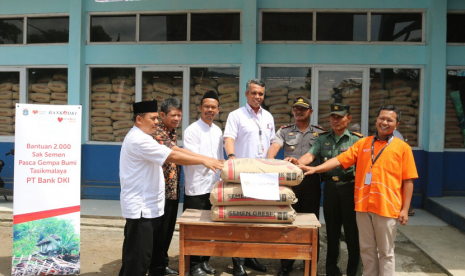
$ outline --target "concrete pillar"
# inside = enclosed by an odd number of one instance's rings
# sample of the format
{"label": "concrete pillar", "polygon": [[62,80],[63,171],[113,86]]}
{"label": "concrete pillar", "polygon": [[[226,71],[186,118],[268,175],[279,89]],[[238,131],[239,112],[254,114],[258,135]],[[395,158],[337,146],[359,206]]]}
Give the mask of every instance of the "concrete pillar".
{"label": "concrete pillar", "polygon": [[243,0],[242,23],[242,62],[240,82],[240,97],[239,101],[241,106],[245,105],[246,101],[245,94],[245,85],[249,79],[257,77],[257,63],[256,65],[257,57],[257,33],[258,19],[257,0]]}

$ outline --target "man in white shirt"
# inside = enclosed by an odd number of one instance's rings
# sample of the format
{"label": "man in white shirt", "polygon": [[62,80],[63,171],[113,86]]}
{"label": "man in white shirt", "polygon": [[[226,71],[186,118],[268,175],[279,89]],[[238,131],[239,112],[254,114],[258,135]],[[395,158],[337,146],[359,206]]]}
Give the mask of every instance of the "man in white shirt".
{"label": "man in white shirt", "polygon": [[[217,159],[224,159],[223,148],[223,138],[221,129],[213,123],[214,118],[219,114],[219,102],[218,95],[213,91],[208,91],[203,96],[199,105],[200,119],[190,125],[183,133],[183,144],[184,148],[198,154],[202,154]],[[184,166],[184,174],[185,178],[184,191],[185,191],[183,209],[190,209],[211,210],[210,195],[214,182],[220,180],[219,172],[214,172],[210,170],[206,170],[203,166],[194,165]],[[206,273],[213,274],[216,272],[208,263],[210,256],[190,256],[190,274],[193,276],[206,276]]]}
{"label": "man in white shirt", "polygon": [[[245,95],[247,99],[246,105],[230,113],[228,117],[224,134],[225,148],[228,159],[239,158],[265,158],[268,150],[275,137],[274,119],[270,113],[262,108],[261,105],[264,99],[265,89],[265,83],[258,79],[252,79],[247,82]],[[233,258],[233,276],[248,276],[243,267],[244,265],[261,272],[264,272],[268,269],[254,258]]]}
{"label": "man in white shirt", "polygon": [[[167,161],[182,165],[203,165],[210,170],[222,169],[222,162],[216,159],[191,153],[177,147],[170,149],[158,143],[151,135],[156,129],[158,124],[157,101],[152,101],[133,103],[134,117],[134,125],[125,138],[121,149],[120,160],[121,207],[123,216],[126,220],[124,232],[125,237],[123,245],[122,264],[119,276],[145,276],[152,262],[163,260],[162,256],[153,256],[162,251],[153,248],[162,246],[156,239],[160,225],[160,217],[164,214],[165,184],[161,166]],[[164,263],[160,263],[161,271],[151,271],[151,275],[160,276],[164,274]]]}

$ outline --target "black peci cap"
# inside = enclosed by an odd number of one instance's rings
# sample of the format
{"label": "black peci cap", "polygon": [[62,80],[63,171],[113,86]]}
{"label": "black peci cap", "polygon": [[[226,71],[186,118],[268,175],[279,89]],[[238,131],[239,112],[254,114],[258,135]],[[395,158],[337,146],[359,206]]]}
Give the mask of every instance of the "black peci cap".
{"label": "black peci cap", "polygon": [[133,104],[133,113],[136,114],[143,113],[147,113],[158,112],[158,108],[157,101],[155,100],[151,101],[147,101],[139,102]]}

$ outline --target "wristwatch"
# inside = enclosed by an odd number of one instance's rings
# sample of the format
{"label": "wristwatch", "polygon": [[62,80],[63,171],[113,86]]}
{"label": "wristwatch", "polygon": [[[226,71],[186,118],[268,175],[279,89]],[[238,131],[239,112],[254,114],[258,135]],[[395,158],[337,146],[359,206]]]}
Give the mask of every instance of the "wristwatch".
{"label": "wristwatch", "polygon": [[235,154],[233,153],[232,153],[227,156],[228,158],[229,160],[229,158],[234,156],[235,158]]}

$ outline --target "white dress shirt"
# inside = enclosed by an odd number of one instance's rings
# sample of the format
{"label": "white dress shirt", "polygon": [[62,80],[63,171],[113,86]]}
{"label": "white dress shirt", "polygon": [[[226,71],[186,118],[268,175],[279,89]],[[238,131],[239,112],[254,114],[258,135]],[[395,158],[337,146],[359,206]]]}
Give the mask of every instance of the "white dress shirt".
{"label": "white dress shirt", "polygon": [[163,172],[161,167],[172,151],[165,146],[160,144],[150,136],[135,126],[127,133],[122,145],[120,157],[120,171],[121,195],[120,193],[122,214],[124,218],[135,219],[142,218],[155,218],[164,215],[165,187]]}
{"label": "white dress shirt", "polygon": [[[195,153],[200,154],[217,159],[224,159],[223,148],[223,138],[221,129],[214,124],[210,126],[200,119],[188,126],[183,134],[183,147]],[[199,195],[210,193],[214,183],[214,182],[220,180],[219,171],[215,172],[206,168],[202,165],[191,165],[187,166],[183,166],[185,179],[184,183],[185,194],[190,196]],[[209,172],[205,173],[207,169]]]}
{"label": "white dress shirt", "polygon": [[[260,108],[257,114],[255,113],[248,103],[246,105],[230,113],[227,119],[224,135],[225,138],[228,137],[235,139],[235,151],[234,153],[237,158],[265,158],[268,150],[275,137],[274,119],[269,112],[260,107]],[[260,141],[258,122],[260,124],[262,131],[262,140]]]}

